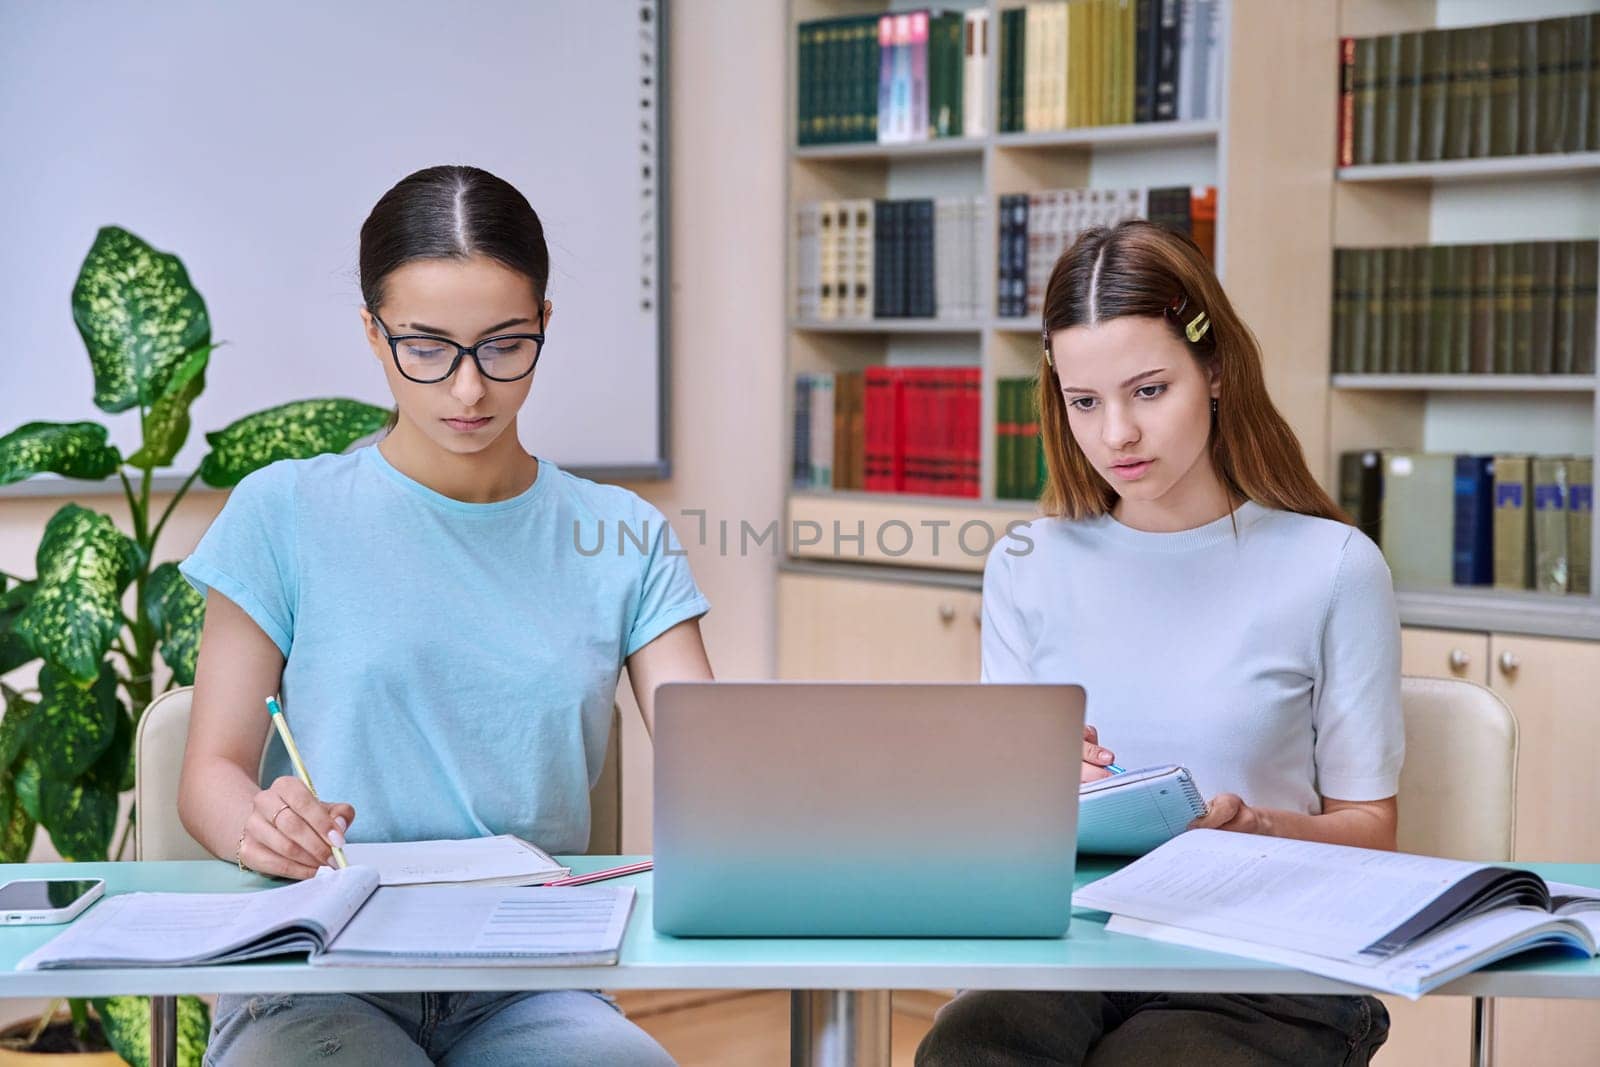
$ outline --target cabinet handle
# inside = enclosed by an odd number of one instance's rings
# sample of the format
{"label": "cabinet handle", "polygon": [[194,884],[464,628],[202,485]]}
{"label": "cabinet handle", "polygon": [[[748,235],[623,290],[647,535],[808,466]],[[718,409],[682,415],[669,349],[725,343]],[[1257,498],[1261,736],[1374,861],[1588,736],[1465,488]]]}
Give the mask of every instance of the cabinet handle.
{"label": "cabinet handle", "polygon": [[1518,670],[1520,666],[1520,661],[1511,651],[1504,651],[1499,655],[1498,664],[1502,673],[1509,676],[1515,674]]}
{"label": "cabinet handle", "polygon": [[1470,666],[1471,656],[1462,649],[1453,649],[1449,655],[1449,665],[1452,670],[1458,673],[1463,672]]}
{"label": "cabinet handle", "polygon": [[956,611],[954,607],[948,603],[940,604],[939,611],[939,616],[941,621],[946,624],[952,623],[956,616]]}

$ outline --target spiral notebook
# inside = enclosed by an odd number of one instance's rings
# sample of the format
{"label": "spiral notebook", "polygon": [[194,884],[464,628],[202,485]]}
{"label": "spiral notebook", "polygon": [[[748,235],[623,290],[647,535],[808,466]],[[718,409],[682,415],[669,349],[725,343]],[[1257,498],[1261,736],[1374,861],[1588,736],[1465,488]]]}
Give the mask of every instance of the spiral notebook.
{"label": "spiral notebook", "polygon": [[1079,787],[1078,852],[1117,855],[1143,855],[1183,832],[1190,822],[1206,813],[1206,804],[1188,769],[1178,765],[1165,765],[1122,772]]}

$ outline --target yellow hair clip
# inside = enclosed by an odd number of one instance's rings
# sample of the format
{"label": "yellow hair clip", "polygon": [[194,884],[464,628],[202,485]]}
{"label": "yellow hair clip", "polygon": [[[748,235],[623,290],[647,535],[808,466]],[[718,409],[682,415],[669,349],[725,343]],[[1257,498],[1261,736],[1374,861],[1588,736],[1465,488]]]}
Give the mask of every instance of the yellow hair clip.
{"label": "yellow hair clip", "polygon": [[1185,333],[1190,343],[1198,343],[1210,328],[1208,316],[1202,311],[1185,326]]}

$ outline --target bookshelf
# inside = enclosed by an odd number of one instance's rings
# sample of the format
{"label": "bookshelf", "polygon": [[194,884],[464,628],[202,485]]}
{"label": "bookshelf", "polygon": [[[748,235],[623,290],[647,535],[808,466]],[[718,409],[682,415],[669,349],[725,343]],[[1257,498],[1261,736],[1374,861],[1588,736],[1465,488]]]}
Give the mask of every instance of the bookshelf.
{"label": "bookshelf", "polygon": [[[1331,230],[1335,249],[1590,239],[1600,236],[1600,152],[1588,150],[1336,167]],[[1600,392],[1595,375],[1419,374],[1333,374],[1328,377],[1328,438],[1323,475],[1333,485],[1340,452],[1380,448],[1480,454],[1595,454],[1600,437]],[[1477,587],[1398,589],[1402,620],[1411,625],[1600,639],[1600,584],[1592,581],[1588,595],[1503,591]],[[1362,0],[1341,0],[1341,36],[1360,38],[1591,13],[1595,5],[1581,0],[1541,0],[1510,10],[1470,0],[1440,0],[1425,4],[1380,4]],[[1591,558],[1600,545],[1600,528],[1591,533]]]}
{"label": "bookshelf", "polygon": [[[944,523],[952,533],[977,518],[998,530],[1037,514],[1030,501],[996,498],[996,408],[999,379],[1035,375],[1040,364],[1037,317],[1000,318],[996,306],[997,209],[1000,196],[1052,189],[1188,185],[1217,187],[1215,259],[1232,298],[1269,353],[1268,381],[1281,407],[1303,434],[1317,470],[1325,466],[1326,428],[1325,310],[1291,306],[1281,294],[1285,271],[1301,278],[1312,301],[1324,301],[1330,275],[1326,225],[1334,181],[1326,163],[1334,134],[1333,95],[1336,73],[1327,58],[1336,36],[1336,11],[1329,1],[1302,8],[1266,0],[1218,0],[1222,92],[1216,118],[998,133],[999,31],[1002,12],[1026,6],[1013,0],[964,0],[943,7],[989,12],[990,46],[985,93],[987,135],[909,143],[798,144],[796,101],[800,24],[815,19],[916,10],[917,3],[847,0],[790,0],[786,245],[785,428],[793,427],[795,375],[909,365],[961,366],[981,370],[980,491],[975,499],[792,487],[792,455],[785,456],[787,530],[814,522],[830,535],[836,521],[848,532],[865,522],[867,551],[857,556],[853,545],[791,545],[788,555],[798,560],[880,564],[921,569],[924,575],[981,573],[983,558],[960,553],[935,557],[924,544],[898,557],[877,552],[872,533],[886,523],[902,522],[919,531]],[[976,196],[988,207],[977,250],[980,303],[977,321],[926,319],[815,319],[795,314],[795,207],[812,200]],[[1229,70],[1240,63],[1278,79],[1279,92],[1232,97]],[[1264,234],[1275,235],[1267,252],[1230,257],[1229,248],[1262,249]]]}

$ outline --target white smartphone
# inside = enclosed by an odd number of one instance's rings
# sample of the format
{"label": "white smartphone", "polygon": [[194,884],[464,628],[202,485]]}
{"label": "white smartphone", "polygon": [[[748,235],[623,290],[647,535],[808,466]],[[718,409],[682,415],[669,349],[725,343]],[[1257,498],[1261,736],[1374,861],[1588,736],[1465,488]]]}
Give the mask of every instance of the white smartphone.
{"label": "white smartphone", "polygon": [[105,885],[103,878],[80,879],[15,879],[0,886],[0,924],[57,924],[69,922],[102,896]]}

